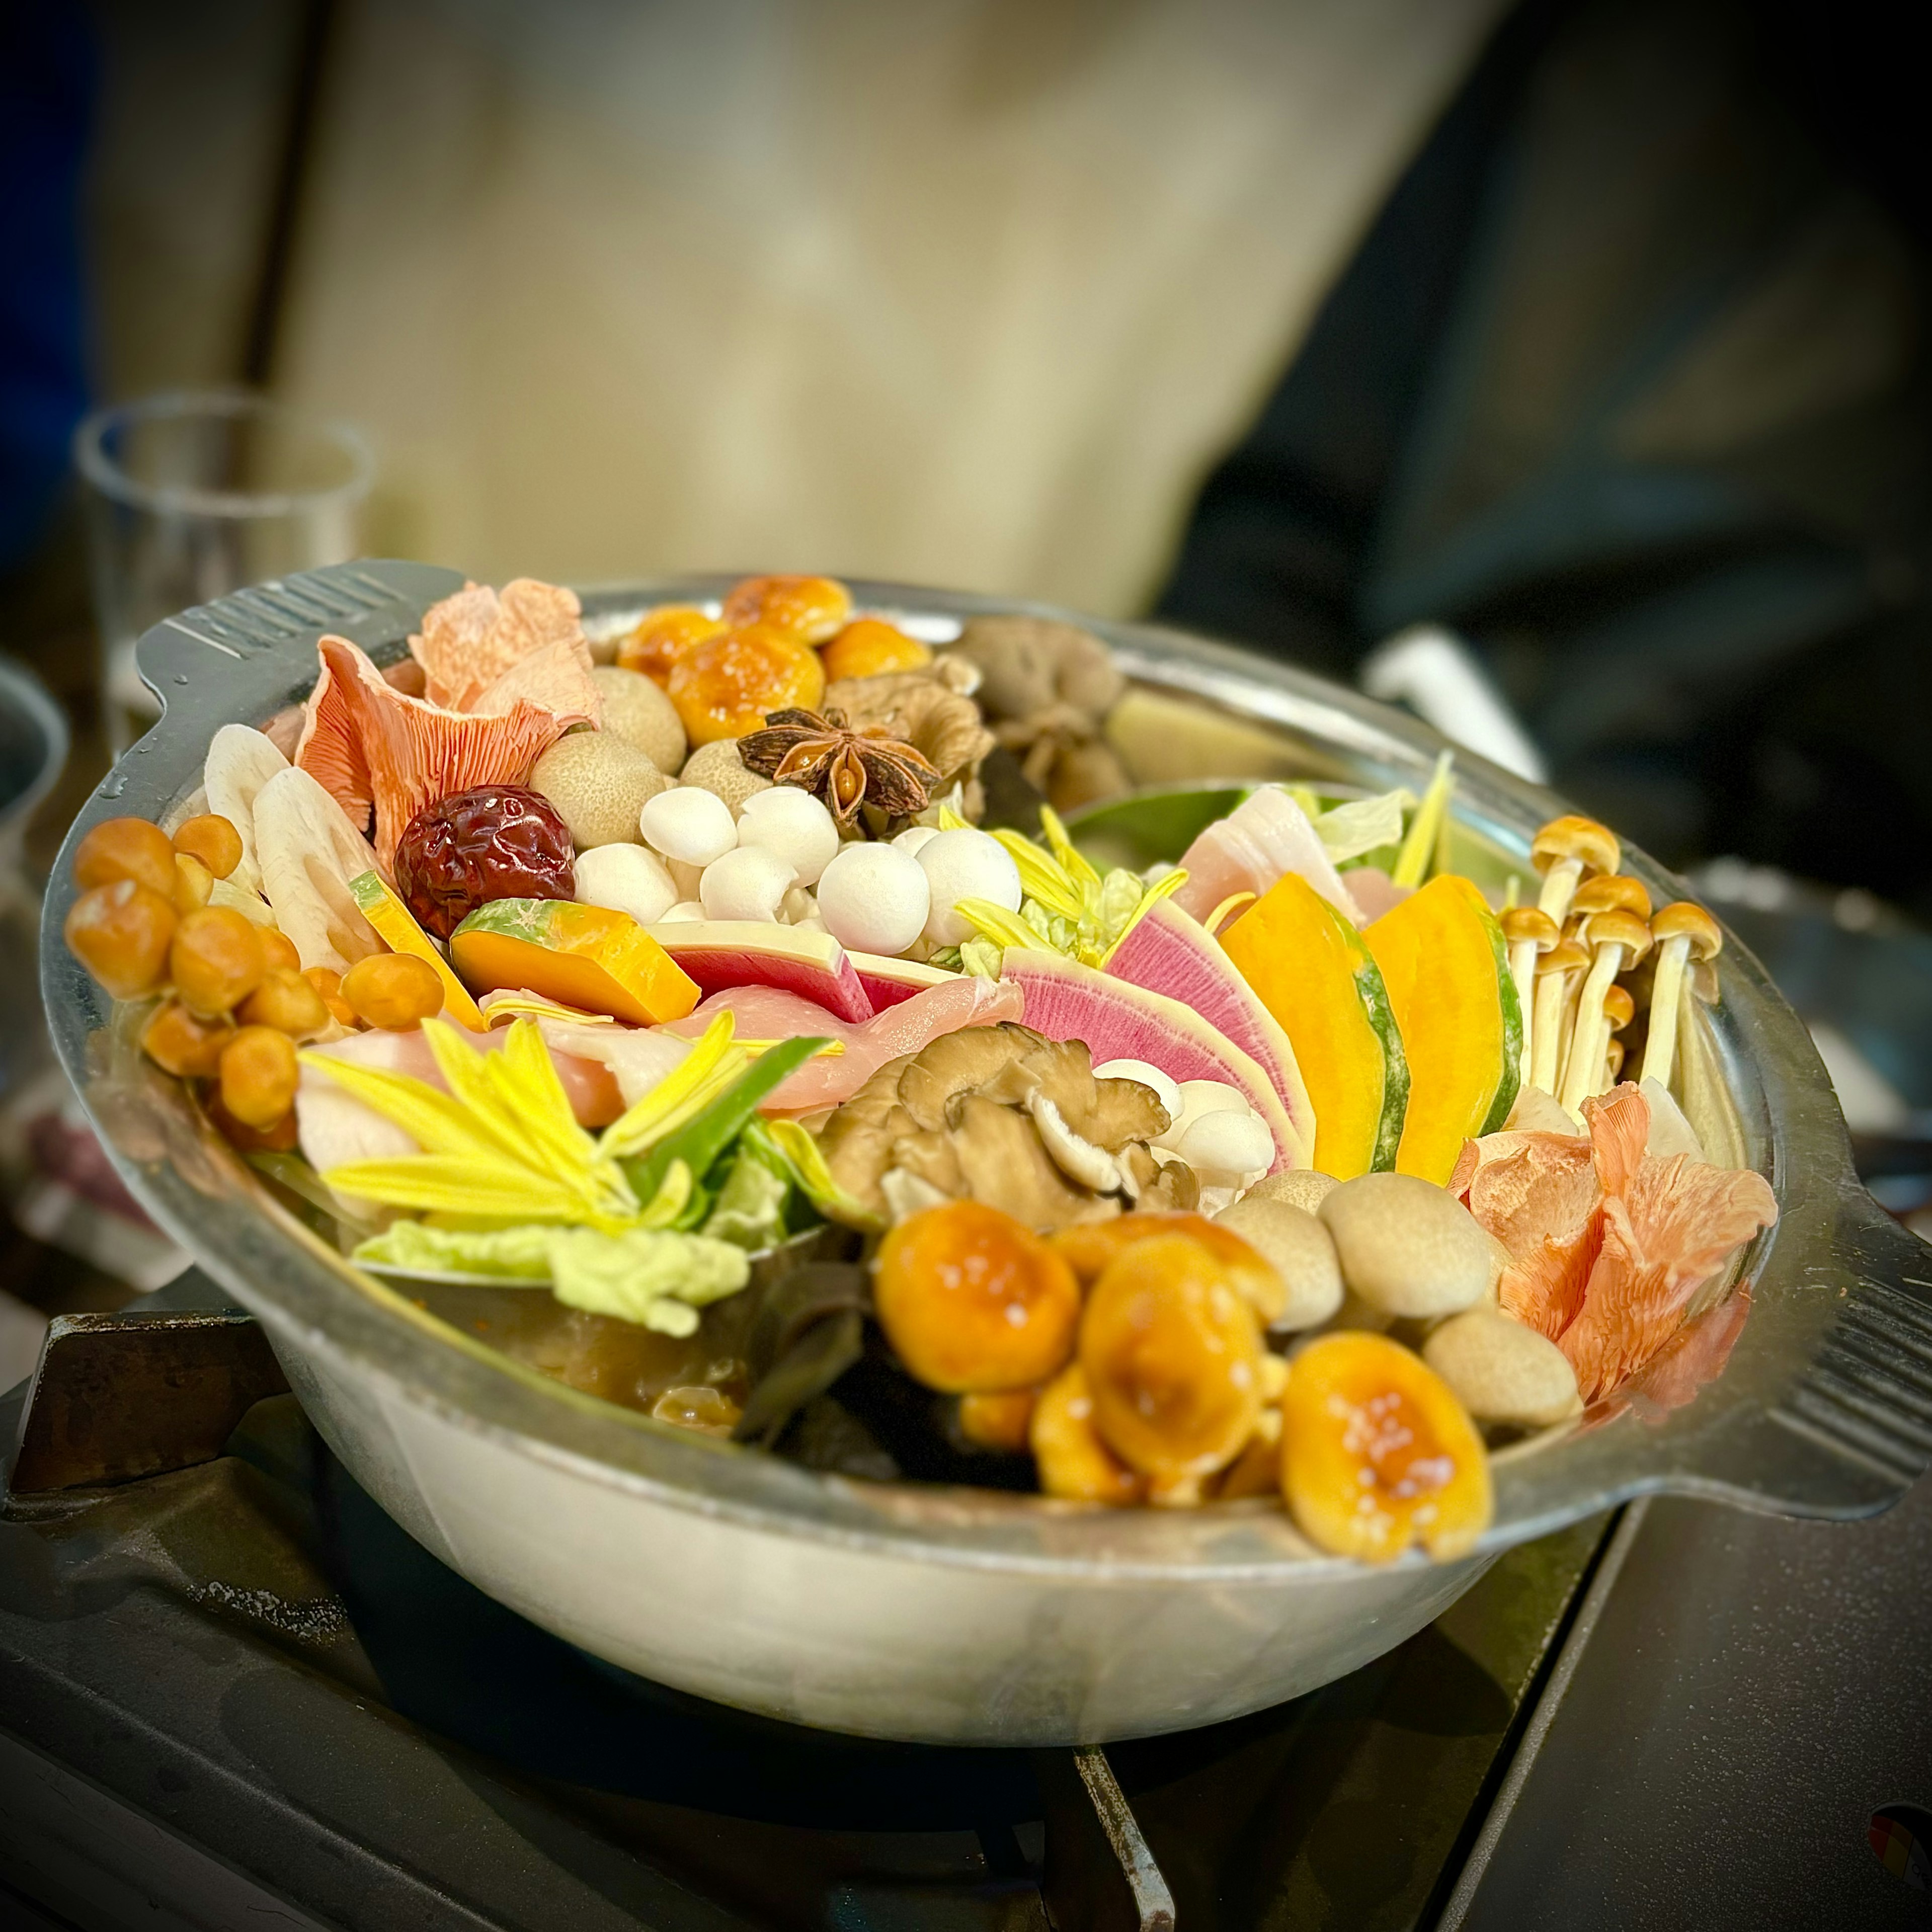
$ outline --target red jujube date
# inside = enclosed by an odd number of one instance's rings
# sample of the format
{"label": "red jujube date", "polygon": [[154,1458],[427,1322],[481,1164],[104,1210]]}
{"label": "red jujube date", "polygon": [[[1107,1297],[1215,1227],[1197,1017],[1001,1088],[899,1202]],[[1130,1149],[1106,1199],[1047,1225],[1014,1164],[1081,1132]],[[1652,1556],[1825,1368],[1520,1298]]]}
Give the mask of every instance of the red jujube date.
{"label": "red jujube date", "polygon": [[438,939],[446,939],[464,917],[482,904],[506,898],[572,898],[574,891],[573,842],[564,824],[548,801],[530,789],[491,784],[452,794],[418,812],[406,827],[396,850],[395,884],[399,895],[417,922]]}

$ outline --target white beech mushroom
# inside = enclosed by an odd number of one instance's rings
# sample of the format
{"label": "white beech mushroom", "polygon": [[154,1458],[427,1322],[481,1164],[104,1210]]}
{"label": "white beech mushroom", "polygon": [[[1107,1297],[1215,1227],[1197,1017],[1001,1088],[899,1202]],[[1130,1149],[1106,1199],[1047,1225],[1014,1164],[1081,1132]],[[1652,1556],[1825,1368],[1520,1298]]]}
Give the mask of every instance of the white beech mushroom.
{"label": "white beech mushroom", "polygon": [[1586,1096],[1594,1091],[1604,1050],[1604,995],[1619,972],[1648,952],[1653,940],[1648,921],[1632,911],[1613,908],[1593,914],[1588,926],[1592,961],[1572,1033],[1572,1047],[1559,1100],[1566,1109],[1576,1112]]}
{"label": "white beech mushroom", "polygon": [[1691,902],[1676,902],[1661,908],[1652,920],[1651,930],[1658,949],[1651,1002],[1648,1034],[1641,1079],[1655,1079],[1667,1090],[1673,1067],[1686,965],[1693,958],[1701,963],[1714,959],[1722,947],[1722,931],[1705,909]]}
{"label": "white beech mushroom", "polygon": [[1567,938],[1537,959],[1531,1084],[1554,1097],[1558,1076],[1562,1018],[1570,977],[1587,969],[1590,955],[1576,940]]}
{"label": "white beech mushroom", "polygon": [[1586,874],[1616,874],[1621,862],[1621,847],[1615,835],[1598,822],[1577,814],[1566,814],[1548,822],[1536,833],[1531,848],[1532,862],[1544,878],[1538,908],[1560,926],[1568,916],[1576,888]]}
{"label": "white beech mushroom", "polygon": [[1538,958],[1559,944],[1562,934],[1556,921],[1537,908],[1518,907],[1508,909],[1502,914],[1502,926],[1508,949],[1509,969],[1518,995],[1521,1021],[1522,1046],[1520,1066],[1520,1084],[1530,1084],[1534,1042],[1533,1012]]}

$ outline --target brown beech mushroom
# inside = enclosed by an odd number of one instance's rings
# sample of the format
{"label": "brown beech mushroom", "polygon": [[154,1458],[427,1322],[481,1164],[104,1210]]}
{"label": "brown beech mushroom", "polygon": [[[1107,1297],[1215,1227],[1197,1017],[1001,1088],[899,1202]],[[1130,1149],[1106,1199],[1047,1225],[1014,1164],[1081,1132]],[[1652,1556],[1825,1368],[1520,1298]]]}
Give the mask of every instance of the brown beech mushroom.
{"label": "brown beech mushroom", "polygon": [[1504,912],[1501,923],[1508,950],[1509,968],[1519,999],[1522,1030],[1520,1084],[1530,1084],[1534,1042],[1533,1013],[1538,960],[1560,944],[1562,934],[1556,920],[1537,908],[1516,907]]}
{"label": "brown beech mushroom", "polygon": [[1700,965],[1714,959],[1722,947],[1723,932],[1707,911],[1693,902],[1678,902],[1660,908],[1652,922],[1651,932],[1658,949],[1651,1003],[1648,1036],[1640,1078],[1654,1078],[1667,1088],[1672,1072],[1687,964],[1694,961]]}
{"label": "brown beech mushroom", "polygon": [[1587,929],[1592,959],[1572,1031],[1569,1058],[1558,1098],[1565,1108],[1575,1112],[1585,1097],[1594,1091],[1610,1033],[1604,1020],[1604,995],[1618,972],[1651,950],[1652,930],[1646,919],[1631,910],[1615,908],[1590,915]]}
{"label": "brown beech mushroom", "polygon": [[1575,1372],[1561,1349],[1540,1332],[1496,1310],[1477,1306],[1454,1316],[1434,1328],[1422,1347],[1423,1360],[1446,1382],[1472,1418],[1479,1423],[1528,1430],[1550,1426],[1581,1412]]}
{"label": "brown beech mushroom", "polygon": [[1566,814],[1548,822],[1536,833],[1531,848],[1532,862],[1544,878],[1538,908],[1560,926],[1566,918],[1579,884],[1586,874],[1616,874],[1621,862],[1621,847],[1615,835],[1598,822],[1577,814]]}

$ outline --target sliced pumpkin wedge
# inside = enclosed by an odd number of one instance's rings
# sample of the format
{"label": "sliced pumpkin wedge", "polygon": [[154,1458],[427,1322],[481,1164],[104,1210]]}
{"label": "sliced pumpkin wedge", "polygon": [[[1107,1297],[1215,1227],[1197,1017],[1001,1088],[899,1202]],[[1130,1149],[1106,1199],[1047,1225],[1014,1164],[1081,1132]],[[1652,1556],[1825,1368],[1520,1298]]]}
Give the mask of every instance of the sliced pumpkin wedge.
{"label": "sliced pumpkin wedge", "polygon": [[1408,1101],[1409,1078],[1402,1041],[1376,962],[1352,924],[1296,873],[1284,875],[1222,934],[1222,947],[1288,1036],[1316,1116],[1312,1166],[1340,1180],[1394,1166]]}
{"label": "sliced pumpkin wedge", "polygon": [[1478,888],[1466,877],[1440,874],[1369,926],[1360,935],[1378,964],[1408,1059],[1411,1088],[1396,1167],[1441,1186],[1447,1184],[1465,1140],[1500,1130],[1508,1118],[1519,1084],[1522,1030],[1520,1005],[1499,926]]}
{"label": "sliced pumpkin wedge", "polygon": [[623,912],[568,901],[508,898],[478,907],[457,927],[450,940],[452,964],[471,991],[479,994],[500,989],[526,990],[541,997],[637,1025],[651,1025],[682,1018],[696,1007],[700,988],[646,930]]}

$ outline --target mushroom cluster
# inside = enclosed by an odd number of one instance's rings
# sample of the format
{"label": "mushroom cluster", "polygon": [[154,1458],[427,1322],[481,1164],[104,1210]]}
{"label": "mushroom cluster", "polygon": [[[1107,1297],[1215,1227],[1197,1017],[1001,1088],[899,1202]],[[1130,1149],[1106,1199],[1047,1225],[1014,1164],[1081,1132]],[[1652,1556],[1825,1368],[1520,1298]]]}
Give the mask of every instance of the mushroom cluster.
{"label": "mushroom cluster", "polygon": [[1129,1204],[1146,1209],[1192,1210],[1200,1196],[1197,1177],[1185,1160],[1150,1144],[1172,1124],[1168,1112],[1151,1088],[1132,1078],[1096,1078],[1085,1045],[1057,1041],[1012,1022],[944,1034],[918,1053],[888,1062],[829,1118],[819,1144],[832,1177],[843,1190],[895,1222],[949,1200],[971,1199],[998,1206],[1036,1231],[1112,1218]]}
{"label": "mushroom cluster", "polygon": [[[1512,908],[1502,916],[1510,968],[1523,1016],[1521,1084],[1555,1098],[1574,1120],[1584,1100],[1608,1091],[1620,1077],[1628,1050],[1619,1035],[1645,1012],[1643,1077],[1669,1086],[1687,984],[1695,998],[1714,998],[1714,982],[1697,976],[1721,948],[1722,932],[1704,909],[1685,901],[1654,909],[1642,882],[1620,871],[1622,850],[1616,835],[1594,820],[1569,814],[1544,824],[1532,844],[1532,860],[1543,878],[1537,906]],[[1634,970],[1648,960],[1654,970],[1641,975]]]}
{"label": "mushroom cluster", "polygon": [[1000,745],[1019,758],[1026,778],[1046,794],[1053,808],[1062,812],[1126,789],[1128,778],[1104,734],[1106,718],[1124,689],[1125,680],[1103,640],[1088,631],[1060,620],[1010,614],[976,617],[966,625],[952,656],[977,667],[983,677],[977,695]]}

